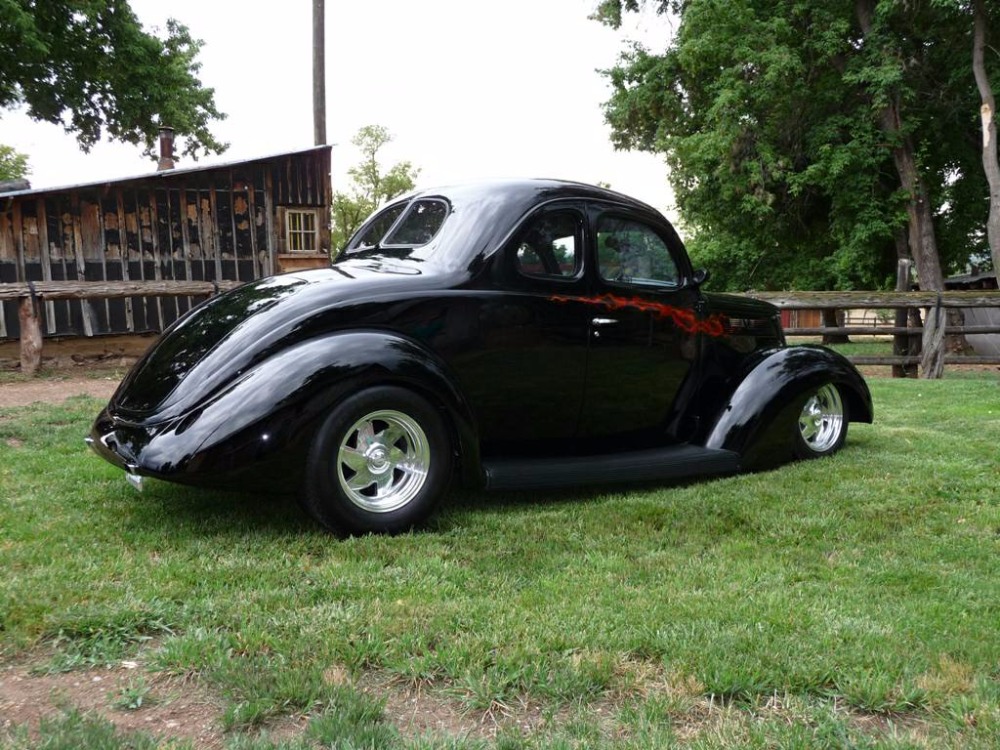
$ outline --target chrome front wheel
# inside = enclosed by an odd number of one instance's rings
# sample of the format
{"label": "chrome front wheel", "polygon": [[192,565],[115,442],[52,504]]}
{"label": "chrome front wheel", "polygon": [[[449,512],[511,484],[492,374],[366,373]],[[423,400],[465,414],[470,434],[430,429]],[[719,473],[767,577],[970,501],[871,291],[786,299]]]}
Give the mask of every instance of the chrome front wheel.
{"label": "chrome front wheel", "polygon": [[808,397],[803,406],[798,419],[796,438],[797,452],[800,458],[818,457],[834,453],[842,446],[846,437],[847,425],[842,397],[837,387],[832,384],[826,384],[818,389]]}

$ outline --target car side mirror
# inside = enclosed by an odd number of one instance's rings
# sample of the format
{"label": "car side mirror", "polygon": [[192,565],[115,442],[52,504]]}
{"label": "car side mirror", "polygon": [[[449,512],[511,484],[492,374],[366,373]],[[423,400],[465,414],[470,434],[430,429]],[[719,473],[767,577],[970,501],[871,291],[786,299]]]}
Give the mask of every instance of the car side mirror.
{"label": "car side mirror", "polygon": [[687,286],[694,288],[698,288],[707,282],[710,276],[709,271],[703,268],[701,268],[694,271]]}

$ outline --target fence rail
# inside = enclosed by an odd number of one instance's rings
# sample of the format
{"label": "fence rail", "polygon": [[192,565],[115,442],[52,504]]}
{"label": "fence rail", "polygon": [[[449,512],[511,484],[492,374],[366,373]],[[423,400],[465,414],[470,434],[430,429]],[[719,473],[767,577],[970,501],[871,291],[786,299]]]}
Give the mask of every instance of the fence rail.
{"label": "fence rail", "polygon": [[1000,306],[1000,291],[986,290],[971,291],[914,292],[881,292],[863,291],[841,292],[750,292],[748,296],[767,301],[782,309],[893,309],[934,308],[939,306],[945,308],[994,308]]}
{"label": "fence rail", "polygon": [[[83,281],[0,283],[0,300],[19,300],[20,354],[22,372],[29,374],[36,372],[41,363],[42,337],[39,302],[51,300],[172,296],[209,297],[240,285],[237,281],[115,281],[93,282]],[[751,293],[752,297],[770,302],[781,309],[794,310],[854,309],[882,309],[900,311],[919,309],[928,314],[936,310],[983,308],[1000,310],[1000,291],[948,291],[944,292],[807,292]],[[899,317],[895,326],[791,327],[785,330],[788,336],[851,335],[893,335],[902,348],[895,351],[908,351],[911,338],[922,335],[920,327],[898,325]],[[921,359],[912,353],[889,356],[851,356],[855,364],[876,365],[913,366]],[[971,335],[1000,333],[1000,325],[947,326],[946,333]],[[946,364],[1000,364],[1000,356],[949,356],[944,359]]]}
{"label": "fence rail", "polygon": [[22,300],[33,297],[48,300],[89,299],[105,299],[131,297],[164,296],[210,296],[236,287],[245,282],[233,281],[183,281],[161,280],[157,281],[46,281],[7,283],[0,283],[0,300]]}
{"label": "fence rail", "polygon": [[[785,327],[785,333],[789,336],[818,336],[830,334],[849,335],[895,335],[918,336],[922,333],[922,328],[873,325],[875,326],[839,326],[835,328],[827,326],[813,327]],[[959,335],[993,334],[1000,333],[1000,326],[976,326],[946,326],[945,333]]]}

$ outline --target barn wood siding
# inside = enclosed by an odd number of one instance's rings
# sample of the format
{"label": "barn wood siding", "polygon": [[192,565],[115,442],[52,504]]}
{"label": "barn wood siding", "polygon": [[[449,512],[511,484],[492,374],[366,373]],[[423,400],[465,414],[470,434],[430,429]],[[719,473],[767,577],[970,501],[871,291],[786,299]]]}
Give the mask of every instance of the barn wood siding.
{"label": "barn wood siding", "polygon": [[[331,200],[329,148],[200,169],[51,191],[30,191],[24,196],[0,197],[0,282],[37,281],[249,281],[275,273],[279,236],[276,217],[278,207],[328,208]],[[160,331],[199,302],[195,297],[131,297],[116,299],[46,301],[43,308],[45,334],[51,336]],[[17,338],[19,333],[17,304],[9,301],[0,303],[0,338]],[[322,227],[321,241],[329,245],[329,225]]]}

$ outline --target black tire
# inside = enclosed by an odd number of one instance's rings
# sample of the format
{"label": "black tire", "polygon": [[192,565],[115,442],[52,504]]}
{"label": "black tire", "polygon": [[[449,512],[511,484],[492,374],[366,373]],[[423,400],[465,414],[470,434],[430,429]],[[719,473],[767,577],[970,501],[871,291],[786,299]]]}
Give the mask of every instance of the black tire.
{"label": "black tire", "polygon": [[393,386],[378,386],[357,393],[333,409],[320,426],[310,447],[303,492],[303,506],[312,517],[330,529],[354,534],[403,532],[423,522],[431,513],[446,491],[452,468],[452,450],[443,418],[427,400],[411,391]]}
{"label": "black tire", "polygon": [[809,393],[795,422],[793,441],[796,457],[800,459],[809,459],[832,455],[842,447],[846,439],[848,427],[848,416],[845,410],[842,396],[837,386],[831,383],[827,383]]}

